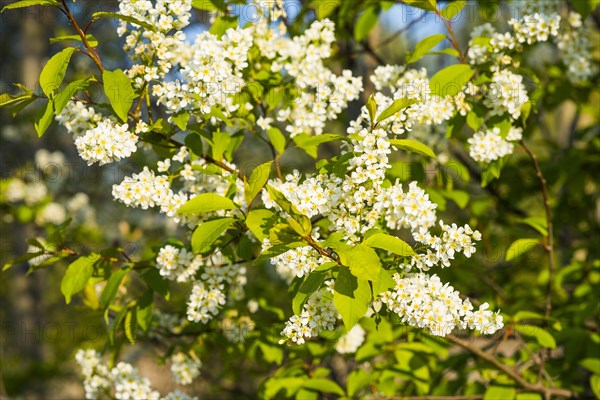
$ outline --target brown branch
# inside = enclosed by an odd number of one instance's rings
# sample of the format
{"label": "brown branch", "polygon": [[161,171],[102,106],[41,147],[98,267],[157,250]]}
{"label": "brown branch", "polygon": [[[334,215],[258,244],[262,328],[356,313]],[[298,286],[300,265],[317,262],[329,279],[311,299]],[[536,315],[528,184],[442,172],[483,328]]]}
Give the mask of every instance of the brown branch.
{"label": "brown branch", "polygon": [[69,20],[80,37],[82,41],[87,49],[91,58],[96,64],[102,73],[105,70],[100,59],[97,53],[93,49],[87,40],[86,35],[82,30],[71,12],[66,2],[66,0],[62,0],[63,7],[66,14]]}
{"label": "brown branch", "polygon": [[548,252],[549,270],[545,311],[546,322],[550,316],[552,308],[551,298],[552,292],[552,283],[555,270],[554,253],[554,242],[553,227],[547,182],[541,170],[537,157],[529,148],[521,138],[520,144],[533,162],[536,174],[541,183],[543,202],[545,211],[548,233],[545,241],[544,246]]}
{"label": "brown branch", "polygon": [[539,383],[533,384],[524,379],[516,370],[500,361],[494,356],[485,352],[468,342],[453,335],[448,335],[444,337],[449,341],[461,347],[496,367],[514,380],[520,386],[529,391],[533,391],[542,394],[544,398],[549,399],[553,396],[568,397],[566,398],[576,397],[576,393],[572,392],[567,389],[552,387],[547,387]]}
{"label": "brown branch", "polygon": [[458,43],[458,40],[456,36],[451,22],[445,18],[443,16],[439,10],[435,10],[437,15],[442,21],[446,27],[451,36],[448,39],[453,47],[458,51],[460,61],[465,64],[469,64],[465,56],[464,52],[462,52]]}
{"label": "brown branch", "polygon": [[420,17],[410,21],[406,26],[398,30],[386,38],[384,39],[375,46],[374,49],[377,49],[384,46],[388,44],[407,31],[418,22],[422,19]]}

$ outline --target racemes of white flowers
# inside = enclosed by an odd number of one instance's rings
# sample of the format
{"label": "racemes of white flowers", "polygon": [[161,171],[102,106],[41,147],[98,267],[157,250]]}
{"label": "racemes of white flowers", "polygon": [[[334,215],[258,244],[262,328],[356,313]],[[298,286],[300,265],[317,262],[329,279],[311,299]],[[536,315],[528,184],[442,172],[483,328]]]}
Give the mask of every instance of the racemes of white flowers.
{"label": "racemes of white flowers", "polygon": [[491,61],[495,66],[510,66],[519,67],[519,62],[513,57],[524,51],[526,47],[539,43],[552,41],[558,48],[562,59],[568,70],[566,75],[571,82],[578,84],[588,80],[598,71],[593,67],[590,37],[589,32],[582,20],[581,15],[573,11],[561,14],[559,2],[541,2],[530,4],[534,9],[531,14],[527,14],[520,18],[514,18],[509,21],[511,32],[498,33],[491,24],[487,23],[474,29],[471,34],[468,54],[471,64],[481,65]]}
{"label": "racemes of white flowers", "polygon": [[396,285],[393,290],[387,291],[381,294],[380,298],[389,310],[399,315],[404,323],[416,327],[429,330],[433,335],[444,336],[450,333],[456,328],[464,329],[469,328],[485,334],[491,334],[503,327],[503,318],[497,313],[490,312],[488,303],[483,304],[475,311],[470,301],[461,299],[458,292],[450,285],[442,283],[437,275],[428,275],[421,273],[412,273],[402,277],[398,274],[394,275]]}
{"label": "racemes of white flowers", "polygon": [[204,259],[204,268],[201,270],[199,278],[193,281],[194,285],[188,301],[187,314],[188,321],[196,322],[207,323],[217,316],[227,302],[228,297],[233,300],[241,300],[244,296],[244,287],[247,281],[246,274],[246,266],[238,264],[229,264],[218,252]]}
{"label": "racemes of white flowers", "polygon": [[179,352],[171,357],[171,372],[177,384],[184,385],[188,385],[192,383],[194,379],[200,375],[200,368],[202,365],[201,361],[188,356],[184,353]]}
{"label": "racemes of white flowers", "polygon": [[161,275],[167,279],[179,282],[187,282],[193,279],[195,274],[201,266],[203,261],[202,257],[199,255],[195,255],[191,252],[186,250],[185,248],[179,249],[171,245],[168,245],[160,249],[156,260],[157,266]]}
{"label": "racemes of white flowers", "polygon": [[[86,399],[112,398],[120,400],[142,399],[169,400],[192,400],[197,399],[177,390],[162,397],[159,392],[152,389],[148,378],[140,376],[136,368],[129,363],[119,362],[114,368],[109,368],[97,351],[90,349],[80,349],[76,354],[75,358],[81,369],[84,380],[84,386]],[[199,373],[200,363],[180,353],[172,358],[172,368],[177,383],[184,384],[190,383]],[[173,369],[176,364],[176,373]]]}
{"label": "racemes of white flowers", "polygon": [[297,344],[303,344],[308,339],[317,337],[320,332],[327,330],[333,330],[337,321],[340,317],[333,303],[333,280],[325,281],[325,287],[312,294],[306,302],[300,315],[293,315],[286,323],[284,328],[281,333],[284,338],[280,342],[282,343],[289,340]]}
{"label": "racemes of white flowers", "polygon": [[338,353],[344,354],[348,354],[355,353],[358,349],[364,342],[365,338],[365,330],[358,324],[357,324],[348,331],[348,332],[338,339],[335,348]]}
{"label": "racemes of white flowers", "polygon": [[512,153],[514,149],[513,142],[521,140],[522,136],[522,129],[513,127],[510,128],[505,138],[502,137],[501,128],[495,127],[493,128],[478,132],[472,137],[468,139],[470,156],[476,161],[484,163],[489,163]]}

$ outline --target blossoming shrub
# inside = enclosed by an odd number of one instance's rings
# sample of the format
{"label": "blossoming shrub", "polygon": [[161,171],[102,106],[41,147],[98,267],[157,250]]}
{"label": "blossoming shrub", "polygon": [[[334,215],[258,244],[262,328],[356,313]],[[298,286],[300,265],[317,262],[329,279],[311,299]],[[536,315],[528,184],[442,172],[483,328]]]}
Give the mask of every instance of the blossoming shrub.
{"label": "blossoming shrub", "polygon": [[[499,31],[488,22],[475,28],[465,49],[458,41],[452,23],[467,2],[459,1],[444,6],[432,1],[404,1],[423,16],[433,14],[448,30],[447,34],[434,34],[417,43],[403,65],[378,65],[369,77],[370,94],[352,70],[336,67],[336,25],[351,2],[335,2],[325,16],[318,8],[324,2],[312,1],[317,20],[299,18],[289,33],[285,5],[280,1],[253,5],[262,18],[243,27],[226,10],[236,2],[176,0],[171,1],[121,0],[117,13],[96,12],[84,31],[65,1],[14,2],[5,9],[42,5],[57,8],[67,16],[77,36],[54,39],[60,42],[80,42],[50,57],[40,76],[41,94],[20,86],[21,95],[3,95],[1,105],[19,110],[41,98],[44,104],[34,123],[40,137],[55,120],[71,135],[78,153],[88,165],[106,165],[137,156],[138,169],[111,187],[115,205],[141,209],[156,216],[160,239],[134,257],[118,245],[81,253],[66,246],[69,229],[91,221],[77,219],[89,200],[79,193],[64,206],[51,201],[36,209],[35,222],[59,233],[31,241],[31,250],[12,264],[27,261],[34,269],[68,261],[60,287],[68,304],[82,292],[88,306],[103,313],[107,329],[106,346],[77,351],[87,398],[194,398],[194,391],[161,393],[130,363],[119,360],[119,350],[128,343],[157,344],[177,384],[189,385],[200,379],[212,351],[266,365],[258,393],[267,399],[281,396],[301,398],[450,394],[520,399],[598,393],[599,357],[587,357],[570,385],[563,385],[553,362],[559,360],[560,323],[551,312],[565,277],[557,260],[550,188],[534,153],[526,146],[546,94],[527,89],[530,82],[542,82],[528,65],[528,53],[541,43],[554,47],[558,57],[549,67],[561,72],[542,77],[547,85],[560,84],[590,94],[598,72],[588,20],[564,3],[543,1]],[[543,212],[518,210],[520,222],[538,231],[538,237],[521,238],[507,247],[507,263],[541,244],[548,254],[542,265],[543,308],[522,306],[521,314],[500,314],[500,303],[515,311],[506,295],[485,294],[469,300],[456,287],[475,293],[485,278],[468,267],[486,261],[475,256],[479,246],[495,239],[484,217],[489,207],[470,195],[468,168],[480,175],[481,185],[502,201],[493,185],[518,147],[529,155],[539,179]],[[123,37],[129,61],[120,69],[108,70],[103,62],[102,47],[87,31],[101,18],[118,19],[117,35]],[[3,205],[36,207],[46,196],[46,186],[13,178],[3,182]],[[357,15],[354,39],[363,40],[388,2],[365,2]],[[435,72],[412,66],[444,41],[452,45],[439,53],[459,60]],[[452,156],[464,162],[456,179],[443,175],[433,184],[423,172],[423,166],[444,166]],[[248,142],[262,142],[270,155],[250,169],[239,156]],[[191,22],[193,8],[212,12],[209,29],[192,38],[184,30]],[[67,73],[72,58],[87,54],[96,70],[84,78],[69,80]],[[588,289],[579,289],[584,297],[598,287],[598,262],[590,263],[588,252],[573,259],[586,267]],[[448,351],[449,343],[464,348],[488,364],[472,379],[467,358]],[[313,167],[298,171],[284,161],[295,148],[315,159]],[[519,355],[507,355],[503,342],[517,340]],[[406,174],[398,157],[410,157],[415,169]],[[319,157],[321,144],[337,149],[331,157]],[[483,336],[495,334],[492,348],[482,351]],[[343,128],[339,122],[349,115],[352,103],[360,108]],[[101,89],[102,101],[89,97],[89,88]],[[598,343],[598,332],[586,334],[585,340]],[[445,375],[448,368],[459,372],[459,377]],[[453,203],[457,212],[443,214]],[[460,265],[457,275],[445,272]],[[468,154],[477,165],[464,161]],[[61,157],[41,152],[40,157]]]}

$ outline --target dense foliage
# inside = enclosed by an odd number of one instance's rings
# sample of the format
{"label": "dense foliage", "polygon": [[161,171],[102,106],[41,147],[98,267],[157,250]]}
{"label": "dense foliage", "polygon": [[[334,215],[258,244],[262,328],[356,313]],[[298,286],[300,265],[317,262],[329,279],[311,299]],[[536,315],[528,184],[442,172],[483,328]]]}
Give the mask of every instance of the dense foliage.
{"label": "dense foliage", "polygon": [[[61,291],[67,304],[83,304],[82,315],[105,323],[105,333],[71,354],[79,365],[87,398],[184,399],[207,396],[315,399],[320,398],[451,396],[458,398],[523,399],[600,396],[599,262],[597,183],[593,172],[599,165],[598,15],[595,1],[470,4],[463,0],[437,4],[435,0],[373,1],[246,2],[226,0],[121,0],[115,9],[78,16],[75,1],[38,0],[11,2],[2,12],[44,6],[64,15],[72,31],[50,40],[62,46],[47,62],[39,77],[39,91],[17,84],[18,93],[2,94],[0,105],[17,117],[38,106],[33,125],[40,138],[55,121],[71,136],[78,155],[93,169],[118,165],[116,181],[85,181],[75,194],[55,174],[67,165],[62,152],[37,151],[32,179],[30,164],[14,170],[1,183],[4,222],[33,226],[26,253],[5,263],[3,276],[26,262],[31,273],[45,268],[60,271],[60,282],[42,289]],[[379,18],[399,6],[404,27],[381,42],[384,46],[416,26],[436,27],[405,54],[390,49],[391,62],[371,44]],[[137,369],[131,349],[139,349],[169,371],[178,387],[167,394]],[[93,32],[100,25],[111,28],[107,41],[121,36],[126,57],[104,58],[102,37]],[[205,17],[202,30],[190,30],[197,15]],[[365,75],[357,73],[356,59],[361,53]],[[470,33],[462,41],[458,27]]]}

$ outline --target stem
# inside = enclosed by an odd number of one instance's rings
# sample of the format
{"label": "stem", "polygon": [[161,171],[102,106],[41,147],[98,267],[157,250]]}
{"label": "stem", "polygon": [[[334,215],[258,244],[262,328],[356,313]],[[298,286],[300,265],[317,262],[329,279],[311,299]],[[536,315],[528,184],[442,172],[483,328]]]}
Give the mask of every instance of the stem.
{"label": "stem", "polygon": [[88,51],[91,58],[96,64],[102,73],[105,70],[100,59],[97,53],[95,53],[92,47],[87,40],[86,35],[82,30],[67,5],[66,0],[62,0],[63,7],[66,14],[69,20],[77,32]]}
{"label": "stem", "polygon": [[524,379],[516,370],[498,360],[496,357],[483,351],[470,343],[459,338],[453,335],[448,335],[444,337],[449,341],[467,350],[475,355],[491,364],[512,378],[515,382],[528,391],[532,391],[543,394],[544,398],[549,399],[553,396],[568,397],[575,397],[575,393],[569,390],[555,387],[547,387],[539,383],[533,384]]}
{"label": "stem", "polygon": [[465,64],[468,64],[467,60],[464,54],[461,50],[458,44],[458,40],[456,36],[453,28],[451,22],[447,20],[444,18],[439,10],[435,10],[437,15],[442,21],[446,27],[451,36],[452,37],[448,38],[452,46],[458,51],[459,55],[460,61]]}
{"label": "stem", "polygon": [[521,138],[520,144],[533,162],[536,174],[540,181],[542,189],[542,194],[548,232],[544,246],[548,252],[549,272],[545,310],[546,324],[550,316],[552,308],[552,284],[555,270],[554,253],[554,242],[553,227],[547,182],[541,170],[537,157],[528,147]]}

